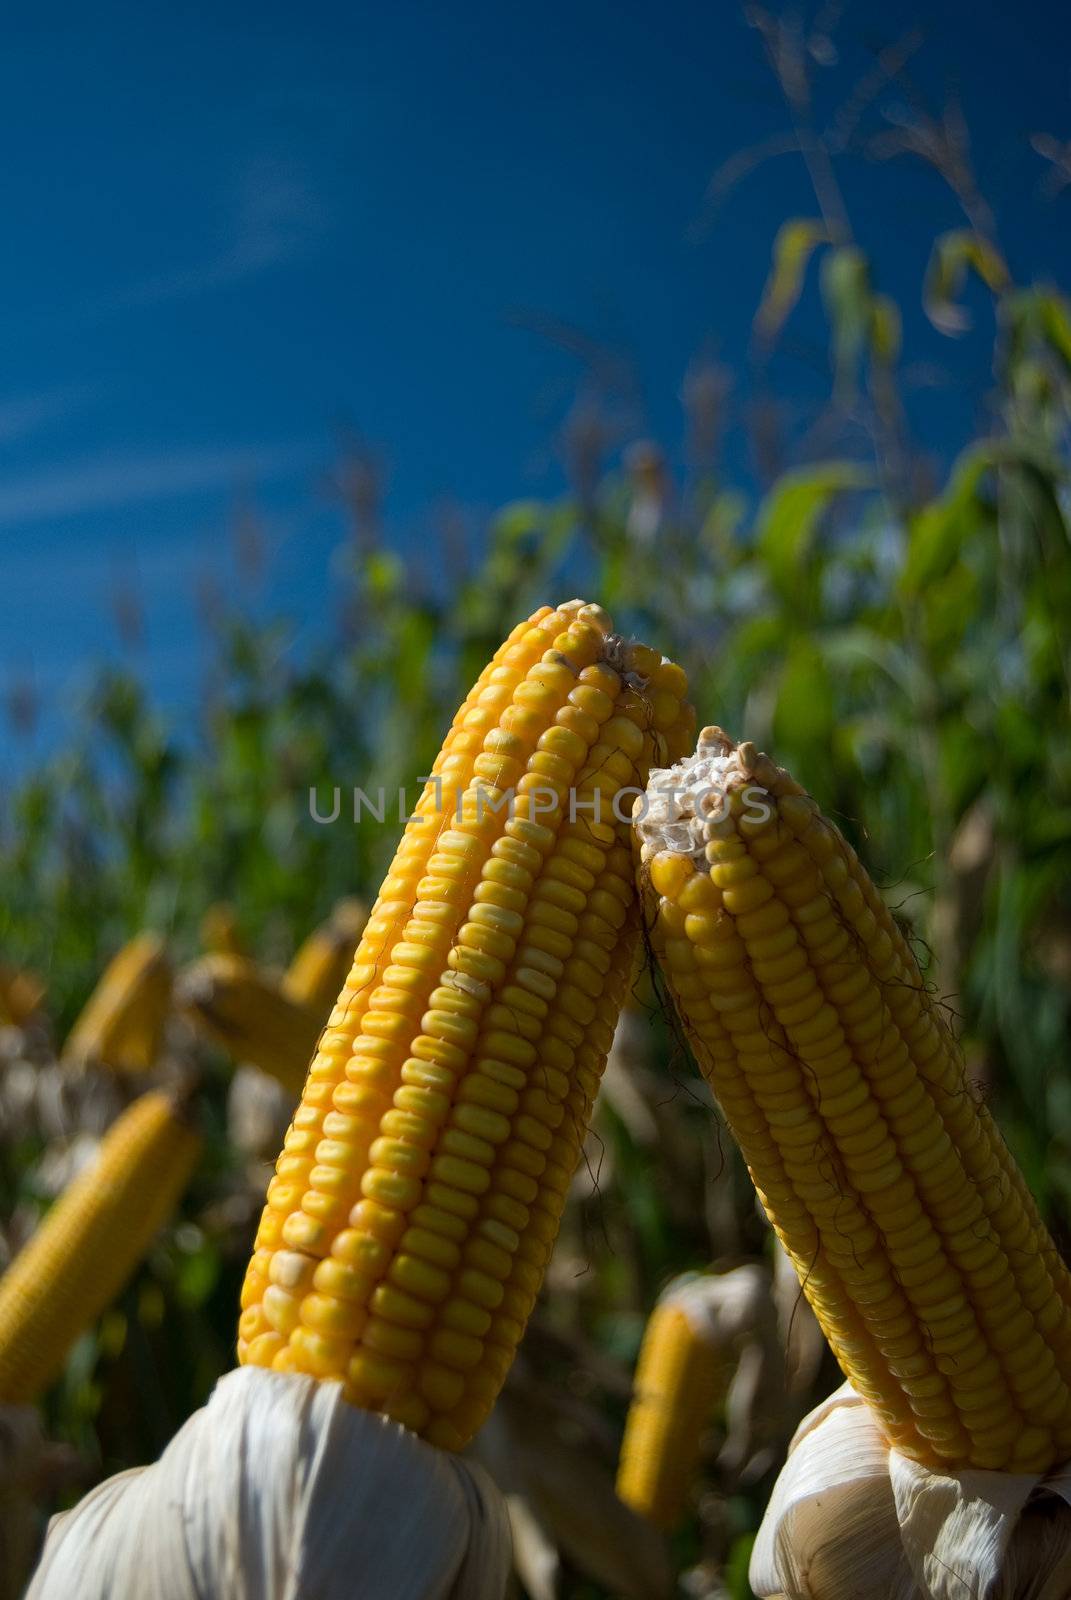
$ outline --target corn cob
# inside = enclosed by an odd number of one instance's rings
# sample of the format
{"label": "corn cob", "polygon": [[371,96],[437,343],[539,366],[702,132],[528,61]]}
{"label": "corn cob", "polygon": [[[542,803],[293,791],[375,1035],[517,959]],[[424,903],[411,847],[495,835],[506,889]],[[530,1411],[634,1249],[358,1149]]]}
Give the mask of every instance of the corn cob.
{"label": "corn cob", "polygon": [[226,902],[215,902],[205,911],[200,924],[200,938],[203,949],[209,954],[224,954],[232,956],[249,955],[239,929],[237,916],[233,906]]}
{"label": "corn cob", "polygon": [[197,1158],[200,1142],[179,1103],[166,1093],[154,1091],[141,1096],[113,1123],[90,1167],[81,1172],[47,1213],[38,1228],[0,1280],[0,1403],[29,1403],[58,1376],[70,1346],[118,1294],[181,1195]]}
{"label": "corn cob", "polygon": [[724,1394],[730,1368],[710,1318],[692,1292],[692,1280],[682,1280],[663,1295],[648,1319],[634,1378],[633,1396],[626,1422],[617,1479],[617,1496],[640,1515],[667,1531],[674,1529],[683,1518],[701,1454],[703,1436],[710,1423],[717,1400]]}
{"label": "corn cob", "polygon": [[249,1062],[270,1075],[296,1097],[300,1090],[325,1017],[284,994],[279,985],[245,958],[221,953],[203,957],[182,973],[176,986],[176,1003],[204,1035],[240,1061]]}
{"label": "corn cob", "polygon": [[282,981],[283,992],[290,998],[307,1006],[319,1015],[327,1016],[344,984],[353,962],[356,946],[367,918],[367,910],[358,900],[346,899],[338,903],[328,921],[312,932],[296,952]]}
{"label": "corn cob", "polygon": [[112,959],[70,1032],[63,1051],[64,1062],[76,1065],[101,1064],[119,1072],[136,1074],[149,1071],[156,1062],[171,999],[171,971],[163,940],[155,934],[143,933],[135,937]]}
{"label": "corn cob", "polygon": [[504,1379],[541,1282],[633,960],[638,924],[624,805],[613,811],[618,790],[640,783],[658,751],[679,752],[689,739],[684,674],[652,650],[617,639],[605,612],[578,602],[540,612],[514,630],[477,682],[456,718],[391,866],[316,1056],[272,1182],[243,1292],[239,1360],[342,1380],[349,1401],[390,1415],[442,1447],[460,1449],[485,1418]]}
{"label": "corn cob", "polygon": [[926,1465],[1040,1471],[1071,1453],[1071,1280],[988,1111],[969,1091],[959,1051],[909,947],[854,851],[795,781],[749,744],[734,745],[719,729],[704,729],[694,758],[654,777],[635,813],[640,885],[652,941],[699,1060],[747,1162],[761,1198],[841,1367],[877,1415],[892,1445]]}

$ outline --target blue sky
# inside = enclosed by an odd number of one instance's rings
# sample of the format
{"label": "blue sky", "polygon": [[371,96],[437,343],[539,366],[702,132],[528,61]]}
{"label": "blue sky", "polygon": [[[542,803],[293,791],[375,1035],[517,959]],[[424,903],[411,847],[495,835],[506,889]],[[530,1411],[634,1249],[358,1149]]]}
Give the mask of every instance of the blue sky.
{"label": "blue sky", "polygon": [[[46,744],[76,704],[92,663],[121,652],[109,598],[122,575],[145,607],[143,663],[163,702],[184,715],[197,685],[196,588],[207,578],[234,583],[230,530],[236,505],[256,504],[273,557],[258,603],[294,614],[296,649],[315,633],[340,527],[326,479],[340,428],[354,429],[389,462],[388,525],[403,546],[426,536],[432,509],[446,497],[480,509],[561,484],[554,439],[582,372],[575,358],[530,325],[534,317],[572,325],[626,357],[635,378],[635,426],[678,439],[682,375],[700,350],[738,368],[778,221],[813,208],[796,162],[782,156],[751,177],[712,220],[703,203],[710,176],[731,154],[786,125],[757,40],[735,4],[460,5],[234,5],[230,8],[53,7],[6,26],[0,76],[5,248],[0,256],[0,541],[4,559],[0,685],[30,675],[42,699]],[[1045,164],[1029,147],[1035,130],[1071,139],[1071,25],[1058,5],[1005,6],[946,0],[921,17],[927,36],[911,72],[934,102],[955,84],[973,129],[976,160],[1019,271],[1061,272],[1070,240],[1071,197],[1039,203]],[[923,325],[917,291],[932,233],[959,220],[932,175],[857,159],[843,179],[862,242],[878,248],[883,274],[908,300],[908,339],[917,358],[948,364],[952,386],[916,399],[915,425],[939,454],[953,448],[985,389],[985,348],[950,349]],[[838,92],[920,13],[916,3],[843,7]],[[814,378],[803,362],[783,380],[804,394]]]}

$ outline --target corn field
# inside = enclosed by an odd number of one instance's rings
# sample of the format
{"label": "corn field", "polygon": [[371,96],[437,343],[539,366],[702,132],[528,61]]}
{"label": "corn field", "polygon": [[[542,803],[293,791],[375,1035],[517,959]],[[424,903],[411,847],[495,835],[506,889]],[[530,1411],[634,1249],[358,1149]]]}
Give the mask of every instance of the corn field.
{"label": "corn field", "polygon": [[[936,240],[925,282],[901,286],[939,329],[989,351],[976,435],[941,462],[913,436],[898,305],[820,181],[811,213],[780,225],[766,286],[756,285],[752,412],[737,412],[728,373],[703,360],[685,378],[682,440],[622,434],[611,393],[593,379],[563,438],[571,484],[558,498],[507,504],[466,552],[443,540],[435,570],[394,538],[364,456],[341,463],[339,480],[362,485],[339,532],[336,613],[301,659],[286,648],[288,618],[264,618],[240,591],[206,617],[201,705],[183,722],[162,715],[130,666],[102,672],[68,742],[13,781],[0,813],[0,1266],[32,1246],[43,1217],[146,1088],[179,1128],[182,1155],[155,1154],[157,1177],[175,1159],[176,1208],[129,1259],[121,1289],[79,1277],[69,1288],[100,1303],[71,1349],[52,1355],[47,1317],[33,1381],[43,1437],[33,1468],[34,1528],[107,1475],[154,1459],[235,1361],[240,1295],[267,1186],[303,1081],[399,837],[398,791],[415,803],[455,710],[509,631],[539,607],[581,592],[612,615],[618,631],[684,667],[700,725],[719,724],[793,774],[858,854],[923,976],[927,1007],[960,1043],[973,1096],[995,1118],[1061,1252],[1071,1246],[1071,1101],[1066,1064],[1071,975],[1071,439],[1071,305],[1057,286],[1018,279],[995,229],[971,207]],[[515,1593],[537,1600],[683,1594],[747,1600],[750,1547],[795,1426],[840,1381],[835,1359],[762,1209],[730,1128],[734,1112],[695,1064],[716,1034],[682,1028],[651,946],[681,936],[653,917],[623,984],[625,1001],[546,1277],[497,1403],[461,1411],[446,1372],[400,1419],[450,1448],[467,1443],[514,1502]],[[671,1448],[679,1472],[641,1513],[616,1469],[647,1319],[665,1292],[658,1371],[677,1370],[703,1426]],[[818,287],[830,381],[808,428],[779,430],[771,396],[801,302]],[[692,1373],[681,1330],[702,1283],[716,1361]],[[18,1401],[32,1382],[0,1362],[0,1401]],[[355,790],[392,797],[384,815],[351,803]],[[742,471],[724,441],[745,435],[753,465]],[[666,902],[683,891],[667,877],[655,885]]]}

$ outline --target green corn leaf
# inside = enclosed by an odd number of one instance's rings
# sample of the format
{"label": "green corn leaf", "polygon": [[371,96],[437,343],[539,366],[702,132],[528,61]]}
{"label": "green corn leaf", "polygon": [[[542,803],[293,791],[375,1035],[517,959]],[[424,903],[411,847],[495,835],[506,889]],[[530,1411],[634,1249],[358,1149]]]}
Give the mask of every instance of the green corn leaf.
{"label": "green corn leaf", "polygon": [[773,248],[771,266],[755,321],[756,332],[764,342],[771,343],[775,340],[800,298],[809,262],[816,248],[830,239],[825,224],[816,219],[796,218],[785,222],[778,231]]}
{"label": "green corn leaf", "polygon": [[927,316],[940,331],[957,337],[970,329],[971,321],[968,311],[957,302],[969,273],[973,273],[997,296],[1009,286],[1010,279],[1004,260],[993,244],[972,230],[956,230],[941,235],[934,244],[924,284],[923,301]]}
{"label": "green corn leaf", "polygon": [[816,535],[822,519],[839,495],[867,487],[872,480],[867,469],[852,461],[832,461],[786,475],[762,503],[758,516],[758,551],[774,588],[786,599],[791,598],[804,565],[812,558]]}

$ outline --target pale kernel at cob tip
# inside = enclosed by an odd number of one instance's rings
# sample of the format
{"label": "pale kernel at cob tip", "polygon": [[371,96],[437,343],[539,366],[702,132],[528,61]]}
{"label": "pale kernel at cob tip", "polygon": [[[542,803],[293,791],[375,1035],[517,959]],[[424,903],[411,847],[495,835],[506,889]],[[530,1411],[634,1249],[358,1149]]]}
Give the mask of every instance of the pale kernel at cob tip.
{"label": "pale kernel at cob tip", "polygon": [[652,762],[680,758],[694,727],[683,672],[656,652],[616,637],[605,611],[579,602],[541,610],[514,630],[477,681],[455,720],[373,908],[345,985],[322,1037],[271,1185],[243,1293],[239,1360],[343,1381],[348,1400],[389,1414],[438,1445],[459,1449],[483,1422],[501,1386],[539,1289],[632,965],[638,929],[627,824],[612,813],[616,793],[643,785]]}
{"label": "pale kernel at cob tip", "polygon": [[640,887],[651,940],[701,1066],[747,1162],[760,1196],[845,1374],[871,1405],[893,1445],[923,1463],[1038,1472],[1071,1455],[1071,1279],[990,1115],[967,1086],[960,1053],[908,945],[851,846],[794,781],[766,757],[712,728],[703,731],[694,758],[655,775],[635,814]]}

